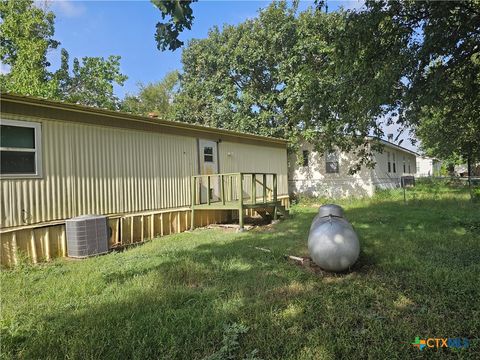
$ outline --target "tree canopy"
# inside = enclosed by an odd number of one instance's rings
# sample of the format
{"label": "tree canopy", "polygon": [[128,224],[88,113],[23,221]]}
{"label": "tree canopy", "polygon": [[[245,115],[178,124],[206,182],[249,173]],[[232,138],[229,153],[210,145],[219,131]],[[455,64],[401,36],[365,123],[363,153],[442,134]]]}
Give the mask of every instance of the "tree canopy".
{"label": "tree canopy", "polygon": [[142,115],[147,115],[152,114],[165,119],[171,119],[173,116],[173,104],[172,104],[179,81],[179,74],[176,70],[167,74],[161,81],[147,84],[138,83],[139,91],[138,95],[132,95],[128,94],[125,98],[122,103],[121,109],[127,112]]}
{"label": "tree canopy", "polygon": [[113,109],[118,109],[120,101],[114,94],[114,84],[123,85],[127,77],[120,72],[120,56],[109,56],[106,60],[102,57],[83,57],[81,61],[77,58],[73,58],[73,65],[72,72],[69,71],[69,56],[66,50],[62,48],[61,68],[56,72],[54,77],[58,82],[58,97],[63,100],[73,103],[102,108]]}
{"label": "tree canopy", "polygon": [[58,48],[59,42],[53,39],[54,31],[54,14],[35,7],[32,0],[21,0],[15,1],[1,0],[0,5],[0,15],[2,22],[0,26],[0,59],[2,63],[9,66],[10,70],[8,74],[1,74],[1,86],[2,90],[21,94],[51,98],[55,96],[56,90],[55,83],[50,81],[51,75],[47,69],[50,64],[47,59],[47,51]]}
{"label": "tree canopy", "polygon": [[1,75],[1,90],[23,95],[35,96],[110,109],[117,109],[119,100],[114,94],[114,84],[123,85],[127,77],[120,72],[120,56],[110,56],[106,59],[99,57],[83,57],[81,61],[77,58],[73,59],[73,68],[71,73],[69,67],[69,56],[66,50],[62,48],[61,59],[61,68],[54,72],[49,71],[50,64],[47,59],[48,51],[55,49],[61,44],[53,39],[55,15],[51,12],[35,6],[33,0],[1,0],[0,5],[0,14],[2,22],[0,26],[0,50],[1,62],[9,66],[11,70],[6,74]]}
{"label": "tree canopy", "polygon": [[[62,100],[76,103],[143,114],[153,112],[165,118],[173,117],[177,120],[288,139],[294,151],[303,140],[313,143],[319,152],[336,148],[357,153],[359,160],[353,170],[365,164],[371,165],[371,151],[381,149],[379,144],[370,147],[366,140],[367,135],[383,137],[383,125],[395,123],[402,129],[412,128],[428,155],[444,158],[460,156],[474,161],[480,159],[480,0],[453,2],[368,0],[363,10],[326,13],[323,9],[324,2],[320,1],[305,11],[298,11],[297,2],[274,2],[259,12],[257,17],[234,26],[214,27],[205,39],[193,40],[184,48],[182,56],[183,72],[168,75],[163,81],[140,86],[139,95],[127,95],[122,104],[114,93],[114,86],[123,84],[127,77],[120,72],[120,56],[75,58],[71,69],[67,50],[63,49],[60,69],[52,73],[47,57],[48,51],[58,48],[59,42],[54,39],[54,13],[34,6],[33,0],[1,0],[0,53],[2,63],[9,66],[10,72],[1,76],[1,90]],[[184,44],[177,38],[182,30],[190,28],[193,22],[192,1],[151,1],[161,12],[163,21],[157,24],[157,48],[174,50]]]}
{"label": "tree canopy", "polygon": [[[398,67],[389,65],[390,71],[399,80],[390,88],[392,92],[401,91],[392,94],[393,105],[398,111],[398,123],[412,127],[427,154],[443,158],[458,154],[465,158],[480,158],[480,90],[480,1],[441,2],[433,1],[367,1],[367,11],[350,14],[352,29],[366,28],[370,33],[378,29],[385,29],[385,23],[391,31],[382,31],[375,47],[369,49],[366,54],[372,58],[381,54],[387,54],[388,58],[399,57]],[[362,43],[376,42],[366,38]]]}
{"label": "tree canopy", "polygon": [[383,137],[383,126],[395,123],[402,129],[412,128],[430,155],[444,157],[456,152],[465,156],[479,153],[479,49],[479,0],[470,2],[367,1],[365,9],[358,11],[339,11],[328,14],[322,11],[322,4],[302,12],[285,2],[273,3],[259,13],[258,17],[246,21],[238,25],[212,29],[206,39],[191,41],[183,52],[182,61],[181,90],[175,101],[178,120],[287,138],[295,148],[302,140],[311,141],[320,152],[338,146],[341,150],[357,152],[360,160],[356,167],[371,163],[370,149],[365,139],[366,134]]}
{"label": "tree canopy", "polygon": [[[381,91],[388,85],[386,78],[391,75],[386,70],[375,79],[364,73],[360,66],[347,66],[343,59],[353,47],[340,46],[339,39],[346,38],[347,12],[342,11],[327,14],[314,7],[298,14],[295,5],[290,6],[285,2],[272,4],[260,12],[257,18],[249,20],[236,26],[226,26],[221,30],[213,28],[206,39],[191,41],[182,53],[183,71],[181,79],[181,90],[176,99],[176,115],[178,120],[285,138],[291,141],[293,148],[303,140],[312,141],[320,152],[338,146],[341,150],[354,151],[361,155],[359,165],[370,162],[369,150],[365,136],[371,133],[381,134],[381,126],[375,119],[388,111],[384,106],[390,99]],[[355,83],[358,74],[369,82],[360,84],[364,90]]]}

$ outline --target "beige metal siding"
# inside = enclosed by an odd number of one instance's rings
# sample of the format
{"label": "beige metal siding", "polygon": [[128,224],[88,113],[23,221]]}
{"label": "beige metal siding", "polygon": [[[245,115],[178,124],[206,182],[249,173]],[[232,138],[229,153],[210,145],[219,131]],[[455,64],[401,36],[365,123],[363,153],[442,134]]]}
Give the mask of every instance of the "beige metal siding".
{"label": "beige metal siding", "polygon": [[218,147],[219,155],[219,161],[220,173],[239,172],[269,172],[278,174],[278,195],[288,195],[287,162],[287,152],[286,148],[265,147],[265,146],[236,143],[224,141],[220,143]]}
{"label": "beige metal siding", "polygon": [[[80,124],[46,120],[35,120],[30,118],[25,120],[42,122],[42,137],[43,179],[1,179],[1,228],[10,227],[68,218],[84,214],[103,214],[126,213],[189,206],[190,202],[189,191],[190,177],[196,169],[196,138]],[[3,118],[22,121],[20,118],[3,114]]]}
{"label": "beige metal siding", "polygon": [[[0,179],[1,211],[1,228],[13,227],[65,219],[85,214],[123,214],[154,210],[178,208],[190,205],[190,176],[198,172],[197,139],[192,137],[93,125],[2,114],[2,118],[14,120],[33,121],[42,123],[42,143],[43,177],[39,179]],[[220,172],[278,172],[278,195],[288,195],[286,152],[285,148],[246,144],[224,141],[219,144]]]}

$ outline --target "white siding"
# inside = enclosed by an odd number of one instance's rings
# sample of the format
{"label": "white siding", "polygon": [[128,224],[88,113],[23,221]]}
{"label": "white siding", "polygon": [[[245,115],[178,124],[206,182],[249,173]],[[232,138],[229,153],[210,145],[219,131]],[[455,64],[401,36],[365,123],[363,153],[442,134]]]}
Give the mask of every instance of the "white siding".
{"label": "white siding", "polygon": [[322,196],[335,198],[353,196],[353,197],[366,196],[371,196],[373,193],[373,189],[369,170],[363,167],[360,171],[353,175],[348,173],[355,160],[354,155],[345,153],[339,153],[339,173],[326,173],[326,167],[325,158],[322,154],[312,151],[313,146],[307,145],[303,145],[302,150],[309,150],[309,166],[300,166],[294,153],[289,156],[289,186],[291,192],[308,196]]}
{"label": "white siding", "polygon": [[[376,165],[373,170],[363,166],[361,170],[351,176],[348,172],[357,159],[353,153],[339,153],[339,173],[327,173],[324,155],[313,151],[311,145],[304,145],[301,150],[306,150],[310,152],[308,166],[303,166],[297,162],[296,154],[289,155],[289,188],[292,193],[310,196],[322,196],[334,198],[351,196],[355,197],[366,196],[372,196],[376,189],[394,188],[400,186],[400,179],[402,175],[414,175],[416,171],[416,157],[411,153],[389,145],[385,145],[383,153],[375,153],[374,158]],[[391,168],[388,172],[388,153],[390,153]],[[395,172],[393,172],[393,160],[395,156]],[[405,160],[405,173],[403,167]]]}
{"label": "white siding", "polygon": [[[400,180],[402,175],[416,175],[416,159],[415,155],[397,148],[386,145],[382,153],[375,153],[376,167],[371,171],[372,182],[375,189],[386,189],[398,187],[400,186]],[[390,154],[391,167],[389,172],[388,170],[388,154]],[[393,159],[395,156],[395,173],[393,170]],[[405,173],[403,170],[403,165],[405,159]]]}

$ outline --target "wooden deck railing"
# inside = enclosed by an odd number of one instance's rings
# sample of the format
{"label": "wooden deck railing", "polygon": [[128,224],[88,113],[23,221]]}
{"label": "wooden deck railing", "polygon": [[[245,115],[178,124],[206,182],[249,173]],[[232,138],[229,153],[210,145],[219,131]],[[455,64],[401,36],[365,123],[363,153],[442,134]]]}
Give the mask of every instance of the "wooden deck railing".
{"label": "wooden deck railing", "polygon": [[277,173],[262,173],[241,172],[237,173],[230,173],[203,175],[196,175],[191,177],[191,186],[192,230],[194,227],[194,210],[238,210],[240,227],[243,228],[243,210],[246,208],[258,208],[268,206],[274,207],[274,217],[276,220],[276,209],[278,205],[277,194]]}

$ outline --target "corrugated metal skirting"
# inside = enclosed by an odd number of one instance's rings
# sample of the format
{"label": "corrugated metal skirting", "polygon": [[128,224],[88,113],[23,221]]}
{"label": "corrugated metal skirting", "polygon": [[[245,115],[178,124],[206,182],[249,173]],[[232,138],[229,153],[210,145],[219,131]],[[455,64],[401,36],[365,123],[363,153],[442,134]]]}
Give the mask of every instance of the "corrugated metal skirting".
{"label": "corrugated metal skirting", "polygon": [[[59,257],[67,257],[67,245],[64,222],[53,225],[35,225],[14,230],[4,231],[0,236],[0,264],[4,267],[12,267],[24,261],[34,263],[46,261]],[[187,208],[161,211],[123,215],[110,217],[108,221],[111,232],[109,248],[121,245],[128,245],[171,234],[180,233],[190,228],[191,218],[191,210]],[[195,224],[199,227],[217,223],[227,222],[231,211],[220,210],[195,211]],[[289,207],[289,198],[284,196],[280,200],[284,206]],[[254,211],[246,208],[245,215],[254,216]]]}

